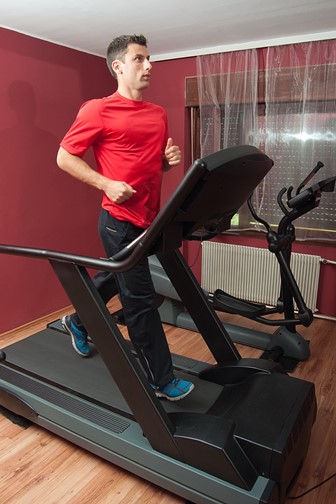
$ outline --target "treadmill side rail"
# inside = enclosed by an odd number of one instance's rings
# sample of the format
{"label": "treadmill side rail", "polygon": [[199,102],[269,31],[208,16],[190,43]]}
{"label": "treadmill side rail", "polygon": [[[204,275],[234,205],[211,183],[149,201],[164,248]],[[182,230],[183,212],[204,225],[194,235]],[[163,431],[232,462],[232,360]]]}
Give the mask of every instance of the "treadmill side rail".
{"label": "treadmill side rail", "polygon": [[159,400],[154,393],[119,329],[108,311],[85,268],[70,263],[66,263],[50,260],[51,265],[95,344],[109,372],[118,386],[135,417],[141,426],[145,435],[149,440],[152,446],[159,451],[166,453],[178,460],[182,459],[173,437],[175,427],[169,419]]}

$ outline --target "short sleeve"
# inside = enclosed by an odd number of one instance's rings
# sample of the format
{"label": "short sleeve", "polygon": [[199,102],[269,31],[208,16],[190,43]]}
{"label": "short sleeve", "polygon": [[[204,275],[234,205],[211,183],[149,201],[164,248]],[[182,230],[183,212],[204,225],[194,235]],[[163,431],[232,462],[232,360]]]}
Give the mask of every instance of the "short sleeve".
{"label": "short sleeve", "polygon": [[83,156],[85,153],[103,132],[103,125],[100,113],[100,100],[91,100],[83,104],[79,111],[75,120],[61,142],[60,145],[71,154],[79,156]]}

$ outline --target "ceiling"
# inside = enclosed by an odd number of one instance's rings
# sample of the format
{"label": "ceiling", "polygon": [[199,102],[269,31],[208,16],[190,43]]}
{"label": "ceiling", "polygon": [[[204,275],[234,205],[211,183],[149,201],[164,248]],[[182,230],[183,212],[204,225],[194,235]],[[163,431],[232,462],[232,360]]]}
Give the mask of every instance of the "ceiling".
{"label": "ceiling", "polygon": [[106,49],[111,39],[120,34],[143,33],[148,39],[151,56],[153,60],[171,59],[218,52],[299,42],[336,38],[336,0],[330,0],[133,0],[8,0],[0,3],[0,26],[38,38],[100,56],[105,56]]}

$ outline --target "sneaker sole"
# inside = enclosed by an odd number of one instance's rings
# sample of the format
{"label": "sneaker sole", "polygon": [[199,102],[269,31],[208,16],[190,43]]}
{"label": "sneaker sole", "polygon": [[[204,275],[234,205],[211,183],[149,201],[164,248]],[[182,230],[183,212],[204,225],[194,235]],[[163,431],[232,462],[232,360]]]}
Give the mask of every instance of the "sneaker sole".
{"label": "sneaker sole", "polygon": [[183,394],[180,395],[175,397],[168,396],[168,395],[158,390],[155,390],[155,394],[158,398],[162,398],[166,399],[170,401],[177,401],[182,399],[186,397],[194,389],[194,385],[192,384],[188,390],[188,391]]}
{"label": "sneaker sole", "polygon": [[76,352],[76,353],[85,358],[90,356],[90,353],[86,354],[81,352],[77,347],[75,341],[75,339],[72,332],[66,322],[66,317],[63,317],[61,321],[62,326],[70,336],[71,337],[71,341],[73,348]]}

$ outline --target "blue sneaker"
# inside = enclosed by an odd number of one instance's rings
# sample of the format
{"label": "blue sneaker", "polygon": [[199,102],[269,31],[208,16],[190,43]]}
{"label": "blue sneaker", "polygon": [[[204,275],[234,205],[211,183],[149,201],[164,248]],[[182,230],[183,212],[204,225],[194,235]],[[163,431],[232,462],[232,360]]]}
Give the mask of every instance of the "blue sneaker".
{"label": "blue sneaker", "polygon": [[90,348],[88,342],[88,336],[86,331],[80,329],[73,324],[70,316],[64,316],[61,322],[64,329],[70,334],[72,342],[73,347],[78,354],[84,357],[88,357],[90,354]]}
{"label": "blue sneaker", "polygon": [[182,399],[188,395],[194,388],[193,383],[179,379],[180,378],[174,378],[171,382],[161,387],[156,387],[155,392],[156,396],[160,398],[164,398],[170,401],[176,401]]}

